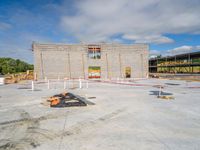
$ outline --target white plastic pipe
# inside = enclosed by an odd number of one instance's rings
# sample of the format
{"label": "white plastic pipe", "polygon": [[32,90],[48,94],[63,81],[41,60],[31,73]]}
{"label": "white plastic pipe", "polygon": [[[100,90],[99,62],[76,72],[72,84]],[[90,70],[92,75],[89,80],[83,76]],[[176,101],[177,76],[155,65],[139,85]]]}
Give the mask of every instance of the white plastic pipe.
{"label": "white plastic pipe", "polygon": [[89,86],[88,79],[86,82],[86,88],[90,87]]}
{"label": "white plastic pipe", "polygon": [[80,78],[79,81],[79,88],[82,88],[82,82]]}
{"label": "white plastic pipe", "polygon": [[48,80],[47,84],[47,88],[50,89],[50,81]]}
{"label": "white plastic pipe", "polygon": [[66,89],[66,81],[64,81],[64,89]]}
{"label": "white plastic pipe", "polygon": [[34,82],[33,80],[31,86],[32,84],[32,91],[34,91]]}
{"label": "white plastic pipe", "polygon": [[161,87],[160,85],[158,97],[162,96],[161,95],[161,91],[162,93],[161,88]]}
{"label": "white plastic pipe", "polygon": [[4,77],[0,77],[0,85],[1,85],[5,84],[5,80]]}

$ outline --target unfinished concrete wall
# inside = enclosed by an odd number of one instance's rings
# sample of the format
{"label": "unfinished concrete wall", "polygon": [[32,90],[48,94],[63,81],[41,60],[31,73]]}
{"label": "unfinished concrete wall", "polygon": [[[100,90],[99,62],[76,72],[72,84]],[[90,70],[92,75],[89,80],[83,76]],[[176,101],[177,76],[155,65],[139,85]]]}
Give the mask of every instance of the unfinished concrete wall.
{"label": "unfinished concrete wall", "polygon": [[131,78],[142,78],[147,77],[148,73],[148,45],[144,44],[125,45],[119,44],[98,44],[101,48],[101,59],[92,59],[88,57],[88,45],[84,44],[75,44],[71,45],[61,44],[45,44],[33,43],[34,57],[34,69],[39,79],[44,79],[45,77],[50,78],[77,78],[81,77],[84,78],[88,78],[88,66],[97,66],[101,67],[101,78],[112,78],[125,77],[125,67],[131,67]]}

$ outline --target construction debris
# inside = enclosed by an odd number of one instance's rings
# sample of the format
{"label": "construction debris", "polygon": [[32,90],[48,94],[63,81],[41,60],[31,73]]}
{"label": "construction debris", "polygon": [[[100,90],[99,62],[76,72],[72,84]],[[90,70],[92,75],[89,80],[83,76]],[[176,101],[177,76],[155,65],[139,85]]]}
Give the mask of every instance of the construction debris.
{"label": "construction debris", "polygon": [[[160,89],[157,91],[149,91],[152,93],[149,95],[157,95],[157,98],[168,100],[171,100],[175,98],[171,95],[174,95],[172,93],[164,92],[163,93],[164,86],[159,85],[155,85],[157,86],[153,86]],[[175,85],[177,84],[173,84],[171,85]]]}
{"label": "construction debris", "polygon": [[9,74],[5,75],[5,84],[10,84],[17,83],[24,80],[33,80],[33,71],[28,70],[27,72],[13,74]]}
{"label": "construction debris", "polygon": [[171,100],[175,98],[172,96],[161,95],[161,96],[156,97],[162,99],[167,100]]}
{"label": "construction debris", "polygon": [[65,92],[65,93],[58,94],[51,97],[46,101],[50,102],[50,107],[66,107],[81,106],[86,106],[87,104],[79,97],[71,93],[69,93]]}

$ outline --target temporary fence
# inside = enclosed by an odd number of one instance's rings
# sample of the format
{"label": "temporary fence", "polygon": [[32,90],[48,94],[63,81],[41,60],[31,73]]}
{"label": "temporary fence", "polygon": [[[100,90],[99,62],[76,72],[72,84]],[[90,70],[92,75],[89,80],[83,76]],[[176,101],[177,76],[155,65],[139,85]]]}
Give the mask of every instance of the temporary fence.
{"label": "temporary fence", "polygon": [[[170,85],[165,85],[160,83],[156,84],[150,83],[139,83],[132,79],[128,79],[119,78],[113,79],[95,80],[89,80],[81,78],[75,79],[47,79],[39,81],[32,81],[25,85],[24,84],[24,89],[30,89],[33,91],[34,91],[41,88],[49,90],[50,89],[76,89],[74,88],[83,89],[87,89],[92,86],[92,83],[100,83],[111,84],[115,84],[124,86],[143,87],[155,87],[157,88],[164,87],[162,88],[167,87]],[[192,86],[188,85],[188,83],[185,85],[181,87],[186,88],[200,88],[200,87]],[[20,89],[23,89],[23,87],[20,87]]]}
{"label": "temporary fence", "polygon": [[[63,80],[59,79],[55,80],[51,79],[50,81],[50,79],[46,79],[43,81],[31,81],[30,88],[33,91],[38,88],[41,88],[41,86],[44,90],[44,88],[49,89],[70,89],[77,88],[81,89],[85,88],[89,88],[89,83],[90,81],[84,79],[78,78],[80,79],[65,79]],[[28,84],[27,86],[29,86]]]}

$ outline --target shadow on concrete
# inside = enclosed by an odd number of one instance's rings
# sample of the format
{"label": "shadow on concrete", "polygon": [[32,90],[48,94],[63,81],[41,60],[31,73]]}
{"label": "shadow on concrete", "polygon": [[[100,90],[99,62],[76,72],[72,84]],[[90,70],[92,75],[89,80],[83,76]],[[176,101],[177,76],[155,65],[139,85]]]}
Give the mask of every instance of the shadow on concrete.
{"label": "shadow on concrete", "polygon": [[170,85],[177,86],[181,84],[169,83],[165,83],[166,85]]}
{"label": "shadow on concrete", "polygon": [[40,89],[35,89],[33,90],[27,90],[30,91],[43,91]]}
{"label": "shadow on concrete", "polygon": [[84,102],[88,105],[94,105],[96,104],[86,99],[85,98],[78,95],[75,95],[76,97],[80,99],[80,100]]}
{"label": "shadow on concrete", "polygon": [[[152,92],[148,95],[153,95],[158,96],[159,95],[159,91],[149,91]],[[160,94],[161,95],[165,96],[170,95],[174,95],[171,93],[169,93],[161,91]]]}

